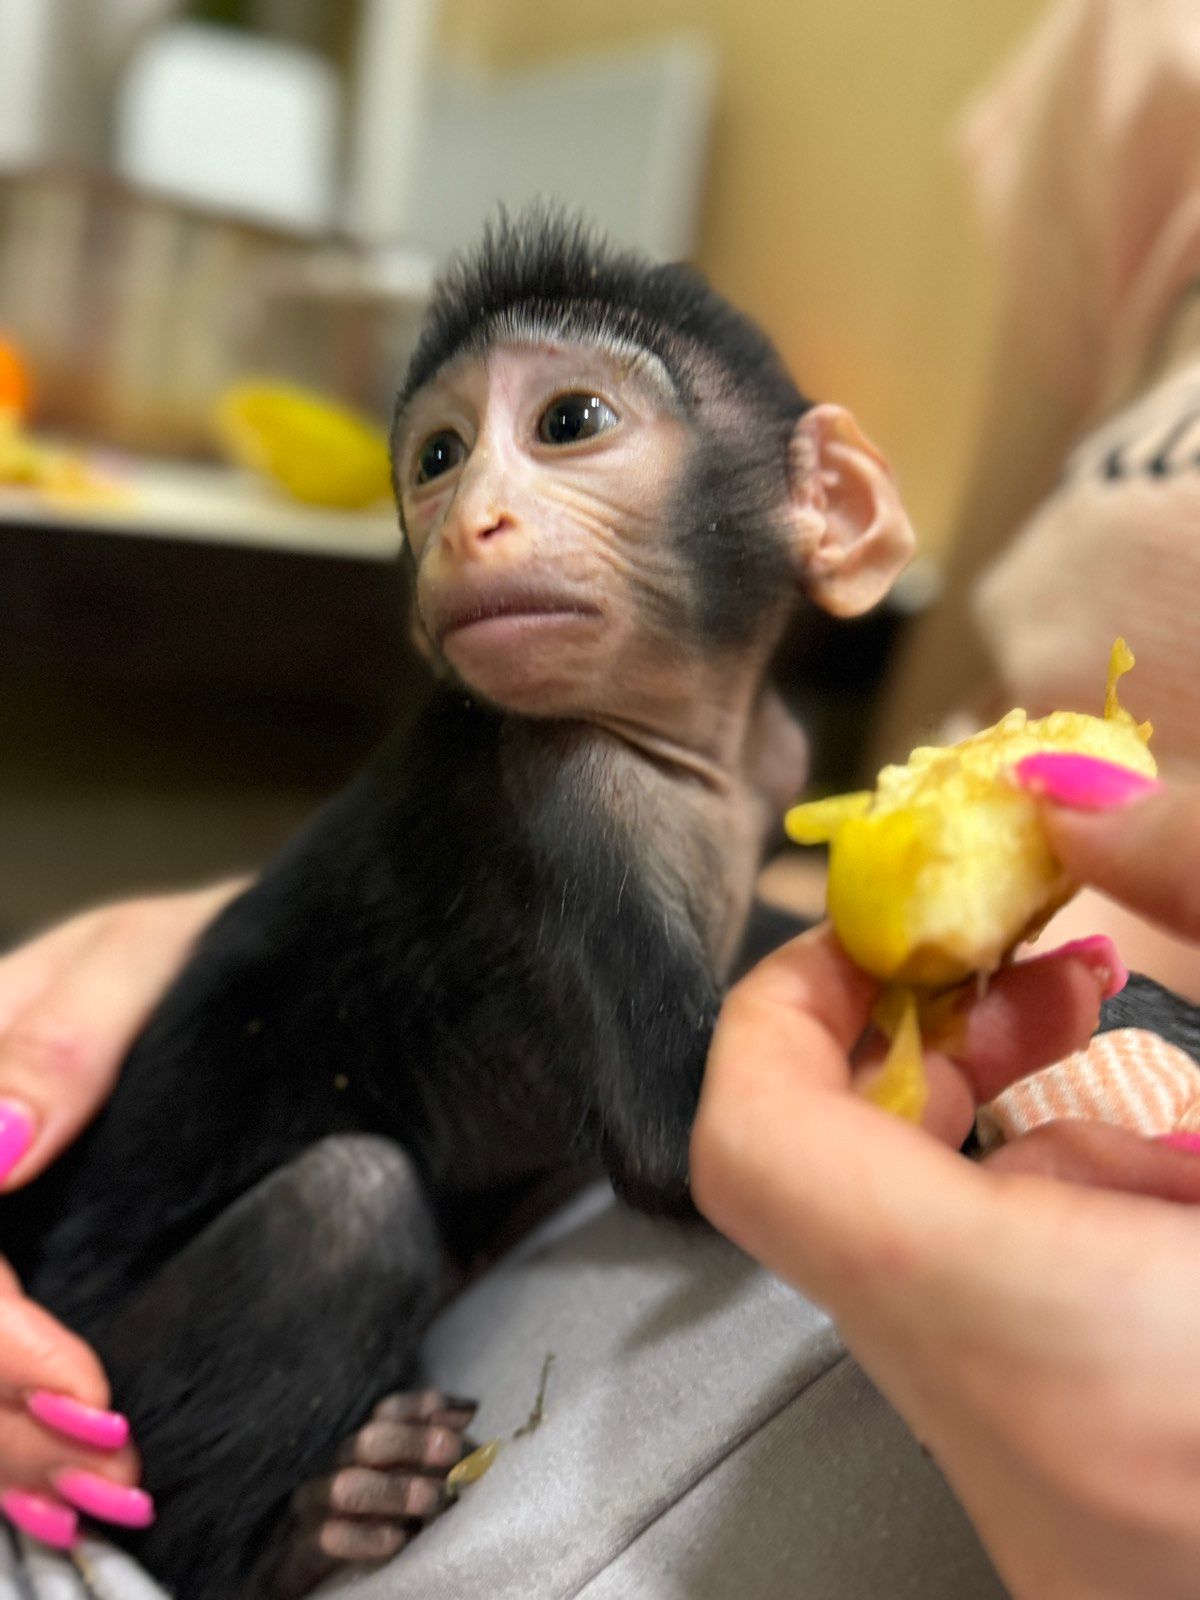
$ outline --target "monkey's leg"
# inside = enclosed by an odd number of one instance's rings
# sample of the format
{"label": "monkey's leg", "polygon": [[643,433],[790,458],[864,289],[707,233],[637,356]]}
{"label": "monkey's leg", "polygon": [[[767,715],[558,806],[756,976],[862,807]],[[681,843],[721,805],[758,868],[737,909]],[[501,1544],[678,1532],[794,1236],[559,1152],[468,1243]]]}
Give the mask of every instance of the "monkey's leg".
{"label": "monkey's leg", "polygon": [[363,1421],[380,1395],[403,1384],[443,1283],[442,1253],[427,1203],[409,1159],[389,1141],[359,1135],[327,1138],[248,1192],[185,1248],[105,1329],[96,1343],[145,1461],[145,1481],[159,1508],[154,1527],[128,1540],[137,1555],[181,1600],[233,1600],[249,1574],[282,1550],[292,1491],[333,1467],[338,1447]]}

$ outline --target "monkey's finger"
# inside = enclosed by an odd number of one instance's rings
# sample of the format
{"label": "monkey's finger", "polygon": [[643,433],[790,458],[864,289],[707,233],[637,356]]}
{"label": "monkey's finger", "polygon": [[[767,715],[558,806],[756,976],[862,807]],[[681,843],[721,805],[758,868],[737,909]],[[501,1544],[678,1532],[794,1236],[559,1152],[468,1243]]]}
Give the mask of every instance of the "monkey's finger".
{"label": "monkey's finger", "polygon": [[34,1178],[78,1135],[111,1091],[122,1057],[168,984],[181,967],[195,937],[239,886],[231,883],[194,893],[143,899],[95,915],[83,939],[68,927],[45,938],[60,941],[52,947],[59,961],[55,970],[33,998],[14,1014],[0,1038],[0,1105],[7,1106],[10,1150],[7,1179],[0,1171],[0,1187],[14,1188]]}
{"label": "monkey's finger", "polygon": [[319,1550],[336,1562],[381,1562],[391,1559],[403,1549],[409,1538],[407,1531],[392,1522],[358,1522],[350,1519],[334,1518],[323,1522],[317,1530],[316,1539]]}
{"label": "monkey's finger", "polygon": [[1116,809],[1100,811],[1069,810],[1047,798],[1042,803],[1044,825],[1053,848],[1074,880],[1093,885],[1143,916],[1187,938],[1200,939],[1200,785],[1175,785]]}
{"label": "monkey's finger", "polygon": [[1173,1148],[1159,1140],[1146,1139],[1128,1130],[1082,1121],[1063,1120],[1046,1124],[1003,1146],[985,1159],[991,1171],[1030,1173],[1085,1185],[1144,1195],[1190,1205],[1200,1204],[1200,1161],[1196,1154]]}
{"label": "monkey's finger", "polygon": [[377,1468],[406,1467],[430,1472],[447,1471],[457,1463],[463,1452],[462,1431],[431,1423],[427,1425],[391,1421],[384,1419],[368,1422],[344,1445],[338,1460],[344,1463]]}
{"label": "monkey's finger", "polygon": [[454,1422],[446,1419],[462,1415],[461,1427],[466,1425],[478,1409],[478,1401],[451,1396],[435,1389],[399,1392],[387,1395],[378,1402],[372,1413],[372,1418],[400,1421],[438,1421],[444,1425],[455,1426]]}
{"label": "monkey's finger", "polygon": [[421,1522],[428,1521],[445,1504],[444,1487],[439,1481],[411,1471],[383,1471],[361,1466],[344,1466],[325,1478],[304,1486],[294,1497],[293,1504],[297,1517],[307,1522],[323,1516],[389,1518]]}

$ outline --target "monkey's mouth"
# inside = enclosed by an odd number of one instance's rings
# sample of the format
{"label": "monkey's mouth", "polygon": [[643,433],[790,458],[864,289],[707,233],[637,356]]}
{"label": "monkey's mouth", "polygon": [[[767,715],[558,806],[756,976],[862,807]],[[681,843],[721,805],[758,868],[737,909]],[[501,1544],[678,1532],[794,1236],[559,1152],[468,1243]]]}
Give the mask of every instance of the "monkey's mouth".
{"label": "monkey's mouth", "polygon": [[490,634],[504,635],[538,627],[599,618],[601,613],[595,605],[571,596],[527,594],[485,597],[450,608],[439,618],[435,633],[439,646],[444,647],[451,638],[460,639],[469,634],[474,637]]}

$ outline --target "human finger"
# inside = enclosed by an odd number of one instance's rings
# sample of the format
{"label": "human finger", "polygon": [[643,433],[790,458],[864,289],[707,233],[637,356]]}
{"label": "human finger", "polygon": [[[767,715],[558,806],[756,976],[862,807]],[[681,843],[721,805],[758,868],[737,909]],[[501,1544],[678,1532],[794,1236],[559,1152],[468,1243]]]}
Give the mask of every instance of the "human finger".
{"label": "human finger", "polygon": [[[29,949],[31,968],[42,976],[41,986],[12,1014],[0,1038],[0,1188],[14,1188],[33,1179],[73,1141],[111,1091],[123,1055],[183,962],[196,936],[240,886],[234,882],[187,894],[143,898],[88,917],[82,930],[66,925]],[[18,986],[27,980],[11,968],[23,953],[8,957],[8,982]]]}
{"label": "human finger", "polygon": [[38,1490],[47,1490],[60,1472],[81,1471],[128,1488],[136,1485],[140,1475],[140,1460],[133,1446],[129,1444],[111,1452],[81,1444],[46,1428],[16,1401],[0,1403],[0,1483]]}
{"label": "human finger", "polygon": [[[1075,942],[995,973],[981,992],[971,983],[940,997],[923,1010],[921,1025],[928,1096],[920,1124],[937,1139],[959,1148],[972,1127],[977,1106],[991,1099],[1012,1082],[1079,1049],[1096,1030],[1101,1000],[1120,990],[1128,976],[1111,940],[1101,937]],[[861,1094],[869,1091],[882,1068],[889,1044],[874,1033],[855,1056],[854,1086]]]}
{"label": "human finger", "polygon": [[769,957],[730,992],[714,1034],[692,1140],[692,1189],[697,1204],[716,1226],[762,1261],[830,1305],[857,1283],[881,1273],[907,1275],[970,1238],[979,1175],[951,1151],[852,1092],[848,1054],[869,1018],[877,987],[850,963],[827,926],[803,935]]}
{"label": "human finger", "polygon": [[1043,822],[1052,848],[1073,880],[1090,884],[1153,921],[1189,938],[1200,939],[1200,785],[1174,785],[1166,789],[1125,769],[1085,757],[1045,753],[1022,762],[1014,773],[1017,783],[1043,798]]}
{"label": "human finger", "polygon": [[97,1412],[107,1412],[110,1396],[108,1380],[96,1355],[82,1339],[61,1324],[46,1310],[20,1293],[7,1266],[0,1298],[0,1395],[7,1399],[41,1392],[69,1396]]}
{"label": "human finger", "polygon": [[1196,1151],[1173,1146],[1165,1139],[1147,1139],[1126,1129],[1082,1121],[1062,1120],[1048,1123],[1004,1145],[985,1159],[989,1172],[1033,1174],[1078,1184],[1147,1196],[1188,1205],[1200,1204],[1200,1156]]}
{"label": "human finger", "polygon": [[0,957],[0,1035],[7,1029],[13,1019],[42,992],[72,954],[90,940],[107,911],[103,909],[82,913],[34,937]]}

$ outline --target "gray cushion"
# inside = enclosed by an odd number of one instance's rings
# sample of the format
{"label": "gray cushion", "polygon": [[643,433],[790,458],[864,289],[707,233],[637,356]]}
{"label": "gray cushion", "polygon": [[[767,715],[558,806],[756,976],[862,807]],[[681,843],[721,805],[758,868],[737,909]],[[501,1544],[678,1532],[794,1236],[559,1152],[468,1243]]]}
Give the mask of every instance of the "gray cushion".
{"label": "gray cushion", "polygon": [[[788,1600],[890,1600],[998,1600],[1004,1593],[938,1472],[847,1356],[825,1316],[702,1227],[652,1221],[617,1206],[606,1189],[594,1189],[558,1214],[449,1306],[430,1334],[422,1380],[481,1401],[473,1433],[506,1440],[491,1471],[392,1565],[326,1586],[355,1600]],[[106,1600],[151,1600],[117,1553],[91,1551],[102,1567]],[[59,1584],[70,1575],[58,1558],[40,1556],[31,1573],[36,1600],[82,1600],[82,1590]],[[525,1438],[510,1438],[529,1419],[547,1354],[553,1354],[543,1422]],[[29,1600],[2,1573],[0,1600]]]}

